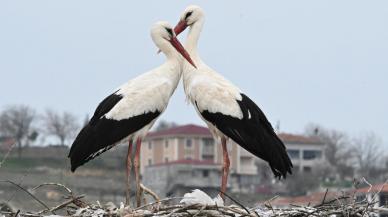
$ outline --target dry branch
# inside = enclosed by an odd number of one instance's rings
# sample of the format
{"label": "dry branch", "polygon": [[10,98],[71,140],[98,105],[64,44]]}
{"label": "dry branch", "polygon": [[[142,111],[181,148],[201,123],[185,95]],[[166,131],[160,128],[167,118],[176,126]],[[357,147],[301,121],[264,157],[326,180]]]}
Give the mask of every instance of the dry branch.
{"label": "dry branch", "polygon": [[[261,217],[335,217],[333,216],[344,217],[374,216],[381,212],[388,213],[388,208],[380,207],[376,207],[376,196],[380,191],[373,193],[372,200],[355,201],[355,198],[345,194],[332,200],[326,200],[327,192],[323,197],[320,204],[315,206],[309,206],[291,205],[287,208],[278,208],[274,207],[270,204],[273,199],[265,202],[263,206],[249,209],[238,202],[236,205],[224,206],[214,205],[192,204],[188,205],[177,203],[179,204],[168,205],[173,201],[180,198],[169,198],[161,200],[156,195],[153,195],[157,201],[143,206],[136,209],[132,209],[123,206],[119,208],[111,208],[105,207],[98,203],[94,205],[86,205],[81,207],[77,205],[84,196],[72,196],[67,200],[51,208],[35,213],[17,212],[3,212],[2,215],[9,217],[19,216],[20,217],[43,217],[48,213],[57,211],[68,213],[69,216],[106,216],[117,217],[121,216],[130,217],[194,217],[200,217],[207,216],[211,217],[232,216]],[[45,183],[33,189],[36,190],[43,186],[52,185],[64,188],[71,195],[73,195],[72,191],[63,185],[54,183]],[[154,193],[148,189],[144,191],[151,195]],[[70,205],[72,204],[76,205],[76,207]]]}

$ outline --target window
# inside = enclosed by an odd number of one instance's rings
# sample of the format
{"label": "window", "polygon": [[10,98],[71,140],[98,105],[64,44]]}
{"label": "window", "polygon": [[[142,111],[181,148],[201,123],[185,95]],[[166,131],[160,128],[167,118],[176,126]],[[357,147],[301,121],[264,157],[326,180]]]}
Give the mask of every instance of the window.
{"label": "window", "polygon": [[289,149],[288,151],[287,149],[288,154],[291,159],[299,159],[300,157],[300,151],[298,150],[293,149]]}
{"label": "window", "polygon": [[318,150],[307,150],[303,151],[303,159],[307,160],[320,159],[322,156],[322,151]]}
{"label": "window", "polygon": [[214,145],[214,140],[211,138],[203,138],[202,140],[205,147],[215,146]]}
{"label": "window", "polygon": [[204,178],[205,177],[208,177],[209,175],[209,171],[207,170],[203,170],[202,174]]}
{"label": "window", "polygon": [[202,155],[202,160],[205,161],[209,161],[213,162],[214,160],[214,155]]}
{"label": "window", "polygon": [[187,139],[186,142],[186,148],[191,148],[192,146],[192,139]]}
{"label": "window", "polygon": [[381,208],[383,206],[387,206],[388,204],[388,194],[386,193],[380,193],[380,204]]}
{"label": "window", "polygon": [[167,140],[165,140],[165,148],[168,148],[169,146],[169,141]]}
{"label": "window", "polygon": [[186,139],[184,149],[184,158],[187,159],[193,159],[194,157],[194,148],[192,139]]}
{"label": "window", "polygon": [[214,140],[210,138],[203,138],[202,141],[202,159],[206,161],[214,161],[214,155],[215,150],[214,145]]}
{"label": "window", "polygon": [[152,165],[152,159],[148,159],[148,165]]}
{"label": "window", "polygon": [[148,142],[148,149],[152,149],[152,142]]}
{"label": "window", "polygon": [[165,163],[168,163],[169,162],[169,158],[167,156],[165,159]]}
{"label": "window", "polygon": [[307,173],[312,171],[312,168],[307,166],[303,167],[303,172],[307,172]]}

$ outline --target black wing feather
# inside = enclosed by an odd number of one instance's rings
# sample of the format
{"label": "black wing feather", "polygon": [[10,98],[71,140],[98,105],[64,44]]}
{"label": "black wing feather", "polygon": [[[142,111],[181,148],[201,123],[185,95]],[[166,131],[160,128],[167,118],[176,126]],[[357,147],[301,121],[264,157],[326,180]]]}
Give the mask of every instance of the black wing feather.
{"label": "black wing feather", "polygon": [[274,175],[280,179],[283,175],[284,179],[288,173],[292,174],[291,168],[293,167],[292,163],[286,151],[285,145],[275,133],[273,128],[262,111],[250,98],[241,93],[242,101],[237,100],[243,114],[243,118],[241,119],[220,113],[221,112],[213,113],[206,110],[202,111],[201,114],[205,119],[214,125],[223,133],[252,154],[268,162]]}
{"label": "black wing feather", "polygon": [[68,156],[71,160],[71,171],[75,171],[77,167],[78,167],[93,159],[114,146],[118,142],[147,125],[161,114],[161,111],[148,112],[143,114],[119,121],[105,118],[103,115],[109,112],[123,97],[115,93],[114,93],[103,100],[99,105],[90,121],[80,132],[73,143]]}

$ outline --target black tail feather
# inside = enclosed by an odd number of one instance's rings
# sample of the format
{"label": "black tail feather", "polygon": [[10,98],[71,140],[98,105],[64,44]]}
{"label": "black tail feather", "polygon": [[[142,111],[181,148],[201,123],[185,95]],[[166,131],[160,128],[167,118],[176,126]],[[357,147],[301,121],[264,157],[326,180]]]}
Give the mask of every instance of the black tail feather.
{"label": "black tail feather", "polygon": [[230,138],[235,142],[254,155],[268,162],[276,178],[286,178],[287,173],[292,174],[293,165],[288,155],[284,144],[276,134],[273,128],[267,119],[264,114],[256,104],[244,94],[241,93],[242,97],[241,101],[237,101],[243,114],[243,118],[233,117],[229,115],[225,115],[219,112],[215,113],[205,110],[201,112],[201,115],[208,121],[214,125],[224,134]]}

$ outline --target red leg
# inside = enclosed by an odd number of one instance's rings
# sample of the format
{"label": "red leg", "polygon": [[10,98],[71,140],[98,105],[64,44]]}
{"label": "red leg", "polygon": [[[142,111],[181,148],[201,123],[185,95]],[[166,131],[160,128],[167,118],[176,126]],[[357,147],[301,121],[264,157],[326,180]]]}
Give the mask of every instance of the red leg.
{"label": "red leg", "polygon": [[139,175],[140,169],[140,156],[141,144],[141,140],[140,137],[137,141],[136,147],[136,151],[135,155],[134,164],[135,171],[136,185],[137,190],[136,191],[136,196],[137,206],[138,208],[141,204],[140,186],[140,173]]}
{"label": "red leg", "polygon": [[221,192],[221,196],[224,200],[224,194],[222,193],[226,192],[226,190],[228,178],[230,164],[230,160],[229,159],[227,147],[226,140],[227,139],[223,138],[221,140],[222,144],[223,156],[223,162],[222,175]]}
{"label": "red leg", "polygon": [[132,164],[131,155],[132,157],[132,139],[129,139],[129,143],[127,156],[126,165],[126,187],[127,185],[126,194],[126,204],[127,206],[130,205],[130,179]]}

